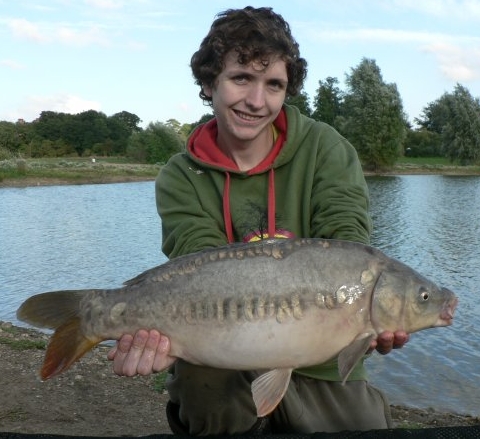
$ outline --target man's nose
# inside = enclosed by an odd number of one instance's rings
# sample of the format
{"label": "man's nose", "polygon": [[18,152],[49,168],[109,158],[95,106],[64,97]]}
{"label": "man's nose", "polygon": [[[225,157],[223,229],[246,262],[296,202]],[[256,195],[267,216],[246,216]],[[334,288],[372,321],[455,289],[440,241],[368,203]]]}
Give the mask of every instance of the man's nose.
{"label": "man's nose", "polygon": [[253,83],[250,87],[247,94],[246,99],[246,103],[249,107],[254,109],[258,109],[262,108],[265,104],[265,88],[263,84],[259,83]]}

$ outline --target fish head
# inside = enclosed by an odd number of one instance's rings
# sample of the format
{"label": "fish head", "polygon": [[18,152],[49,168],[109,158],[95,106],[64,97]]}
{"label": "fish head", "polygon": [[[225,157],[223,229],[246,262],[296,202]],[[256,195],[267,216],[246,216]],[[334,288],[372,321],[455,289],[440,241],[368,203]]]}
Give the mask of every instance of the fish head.
{"label": "fish head", "polygon": [[458,299],[453,292],[446,288],[439,287],[407,266],[400,265],[393,268],[382,271],[375,284],[372,295],[371,314],[372,324],[377,332],[403,330],[410,333],[429,328],[451,325]]}

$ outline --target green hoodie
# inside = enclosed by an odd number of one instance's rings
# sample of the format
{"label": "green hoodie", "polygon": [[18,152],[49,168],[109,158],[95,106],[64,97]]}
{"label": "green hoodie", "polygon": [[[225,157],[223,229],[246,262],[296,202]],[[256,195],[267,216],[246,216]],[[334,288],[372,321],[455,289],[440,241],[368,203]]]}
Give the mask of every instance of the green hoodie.
{"label": "green hoodie", "polygon": [[[340,239],[368,243],[371,225],[368,209],[368,190],[356,152],[350,143],[331,127],[300,114],[297,108],[285,105],[275,123],[276,142],[269,156],[255,168],[247,172],[239,171],[235,164],[220,151],[215,142],[217,130],[215,119],[197,128],[188,140],[186,152],[173,156],[160,172],[156,181],[157,208],[162,220],[162,251],[171,258],[208,248],[225,245],[230,242],[250,241],[267,237],[311,237]],[[296,372],[315,378],[335,381],[340,380],[335,363],[296,370]],[[354,371],[349,379],[366,379],[362,363]]]}

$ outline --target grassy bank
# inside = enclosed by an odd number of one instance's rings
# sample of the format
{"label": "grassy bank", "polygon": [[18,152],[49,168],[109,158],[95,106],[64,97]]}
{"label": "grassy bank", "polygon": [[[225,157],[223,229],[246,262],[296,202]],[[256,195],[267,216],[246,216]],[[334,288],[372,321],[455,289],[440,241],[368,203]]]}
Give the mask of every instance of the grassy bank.
{"label": "grassy bank", "polygon": [[[14,159],[0,161],[0,187],[13,186],[17,187],[43,185],[72,184],[99,183],[128,182],[148,180],[154,180],[161,166],[155,165],[132,163],[120,158],[98,158],[94,160],[87,158]],[[390,169],[383,170],[376,173],[366,171],[366,175],[397,175],[420,174],[465,175],[480,175],[480,166],[460,166],[449,163],[447,159],[437,158],[404,158],[398,161],[396,165]]]}
{"label": "grassy bank", "polygon": [[103,158],[96,159],[66,158],[58,159],[13,159],[0,161],[0,186],[28,186],[54,184],[70,184],[103,183],[151,180],[155,178],[160,168],[160,165],[154,165],[131,163],[121,159]]}
{"label": "grassy bank", "polygon": [[379,172],[382,174],[388,175],[390,174],[395,175],[402,174],[406,175],[411,174],[425,174],[454,175],[480,175],[480,166],[460,166],[456,164],[452,164],[447,158],[417,158],[401,157],[392,169]]}

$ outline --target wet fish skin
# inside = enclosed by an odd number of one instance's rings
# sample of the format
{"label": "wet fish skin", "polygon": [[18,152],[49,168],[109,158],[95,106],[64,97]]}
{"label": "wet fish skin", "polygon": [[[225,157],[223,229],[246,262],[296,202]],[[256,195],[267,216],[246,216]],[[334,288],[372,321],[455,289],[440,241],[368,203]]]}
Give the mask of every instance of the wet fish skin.
{"label": "wet fish skin", "polygon": [[104,290],[60,291],[40,294],[27,299],[18,310],[18,318],[36,326],[55,329],[41,372],[42,379],[47,379],[63,371],[95,345],[104,340],[120,338],[123,333],[133,333],[140,328],[157,329],[171,339],[171,354],[195,364],[239,370],[270,369],[252,383],[252,392],[259,416],[263,416],[272,410],[282,398],[294,368],[319,364],[338,356],[340,374],[345,379],[367,350],[371,340],[384,330],[404,330],[410,333],[423,329],[451,324],[457,300],[454,294],[445,288],[440,288],[404,264],[369,246],[345,241],[313,239],[297,240],[265,241],[252,244],[240,244],[207,250],[175,259],[145,272],[116,289]]}

